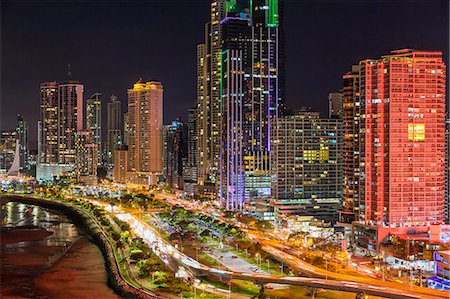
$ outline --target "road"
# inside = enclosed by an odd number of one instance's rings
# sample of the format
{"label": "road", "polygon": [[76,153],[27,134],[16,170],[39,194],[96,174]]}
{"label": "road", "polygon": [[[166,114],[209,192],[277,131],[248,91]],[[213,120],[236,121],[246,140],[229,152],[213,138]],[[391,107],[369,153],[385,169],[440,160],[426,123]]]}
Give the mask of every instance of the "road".
{"label": "road", "polygon": [[173,205],[177,204],[186,209],[206,214],[228,224],[238,225],[247,235],[252,241],[261,243],[263,250],[279,258],[288,264],[314,277],[333,279],[340,281],[345,280],[346,283],[357,283],[364,284],[379,288],[387,288],[392,291],[396,290],[404,294],[411,294],[413,298],[444,298],[449,299],[448,292],[427,288],[415,286],[410,287],[406,285],[393,282],[383,281],[374,277],[374,272],[362,273],[365,275],[346,275],[338,273],[330,272],[310,264],[287,252],[290,248],[286,247],[277,240],[269,238],[268,235],[248,228],[238,222],[234,222],[231,220],[221,216],[215,215],[215,218],[208,209],[201,207],[194,207],[184,200],[178,199],[170,195],[161,195],[159,196],[165,198],[167,202]]}
{"label": "road", "polygon": [[[286,277],[266,274],[226,271],[206,266],[179,251],[168,242],[161,238],[158,232],[145,222],[131,213],[121,210],[120,207],[115,207],[115,215],[121,220],[127,222],[134,231],[134,233],[138,235],[158,254],[164,253],[169,255],[180,263],[180,268],[177,274],[181,277],[192,278],[195,271],[228,279],[237,278],[252,281],[258,284],[276,283],[281,284],[295,285],[313,288],[329,289],[333,290],[378,296],[389,298],[399,298],[448,299],[448,293],[430,289],[420,288],[427,292],[420,292],[416,289],[412,291],[401,288],[388,286],[386,282],[381,282],[382,286],[377,284],[342,280],[330,280],[314,278],[296,277]],[[274,249],[279,251],[273,253],[280,255],[293,262],[300,262],[290,255],[279,250]],[[92,203],[112,211],[108,204],[96,200],[88,199]]]}

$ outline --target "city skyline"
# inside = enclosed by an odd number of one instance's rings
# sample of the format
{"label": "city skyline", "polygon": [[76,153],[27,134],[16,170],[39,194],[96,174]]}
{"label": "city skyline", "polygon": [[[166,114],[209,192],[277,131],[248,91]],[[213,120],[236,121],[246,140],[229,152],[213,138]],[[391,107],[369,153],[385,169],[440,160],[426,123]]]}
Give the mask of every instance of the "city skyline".
{"label": "city skyline", "polygon": [[[2,255],[0,296],[76,298],[223,298],[349,298],[403,298],[448,299],[450,288],[450,108],[448,102],[449,1],[378,0],[337,2],[333,0],[210,0],[133,2],[131,6],[97,2],[43,3],[6,1],[0,17],[3,30],[3,15],[25,18],[0,37],[8,43],[2,57],[2,77],[0,123],[0,244]],[[10,124],[14,115],[14,129],[6,130],[4,124]],[[32,144],[35,133],[38,139],[37,152]],[[39,99],[35,110],[33,99],[36,92]]]}
{"label": "city skyline", "polygon": [[[3,69],[1,99],[1,129],[14,129],[16,113],[21,113],[28,122],[30,136],[29,141],[31,149],[37,149],[37,121],[39,117],[34,111],[39,108],[39,83],[51,80],[61,81],[65,79],[66,65],[71,62],[74,79],[79,80],[85,85],[84,100],[96,91],[102,92],[105,100],[113,94],[118,96],[124,112],[126,107],[126,90],[130,82],[136,82],[139,78],[160,80],[165,83],[166,102],[164,114],[164,124],[177,117],[187,120],[187,112],[195,103],[195,72],[196,45],[202,41],[203,26],[208,20],[209,0],[174,4],[170,3],[143,3],[142,7],[159,13],[172,12],[166,18],[155,12],[155,19],[132,27],[124,25],[124,21],[130,18],[136,8],[126,7],[122,17],[111,23],[109,17],[117,15],[120,7],[114,4],[87,3],[88,7],[100,14],[98,19],[106,21],[101,24],[88,15],[85,21],[94,27],[93,33],[88,32],[89,26],[76,26],[69,22],[82,12],[84,6],[79,3],[71,3],[65,6],[53,3],[44,3],[38,7],[32,3],[21,3],[7,2],[2,5],[2,51]],[[390,50],[410,47],[420,49],[438,50],[444,52],[444,61],[448,64],[448,4],[444,1],[431,1],[424,3],[409,1],[382,4],[388,8],[382,12],[378,9],[380,2],[372,1],[366,4],[327,2],[327,6],[308,2],[286,2],[285,16],[287,64],[286,102],[288,107],[312,106],[314,110],[326,115],[328,94],[341,88],[341,74],[346,71],[349,64],[356,63],[359,58],[372,58],[387,54]],[[60,38],[54,38],[55,48],[50,50],[37,38],[40,32],[52,27],[52,21],[37,22],[38,17],[45,16],[56,8],[66,12],[67,20],[59,20],[58,27],[76,40],[85,41],[96,36],[101,43],[98,49],[88,52],[80,51],[79,46]],[[121,48],[113,41],[123,42],[139,35],[141,28],[152,28],[147,25],[162,26],[174,34],[179,40],[177,51],[166,49],[175,47],[172,39],[166,41],[155,31],[155,36],[163,39],[155,50],[147,43]],[[37,25],[32,31],[26,24],[12,29],[11,24],[13,16],[26,15],[33,10],[29,23]],[[187,5],[192,9],[192,15],[186,16],[193,30],[180,29],[177,22]],[[37,61],[18,59],[24,49],[42,57]],[[376,29],[369,25],[370,21],[374,22],[381,13],[388,16]],[[363,41],[362,33],[373,37],[370,42],[354,44],[353,39]],[[324,18],[319,24],[311,27],[312,17]],[[14,82],[18,77],[25,78],[19,88]],[[390,19],[401,5],[402,14]],[[360,23],[362,10],[365,14],[365,24]],[[24,36],[19,44],[14,36]],[[102,117],[106,118],[106,108],[104,103]],[[319,70],[325,67],[329,70],[325,74]],[[342,41],[332,37],[342,35]],[[150,57],[144,61],[135,57]],[[410,32],[408,25],[416,29]],[[417,10],[421,10],[421,15],[416,15]]]}

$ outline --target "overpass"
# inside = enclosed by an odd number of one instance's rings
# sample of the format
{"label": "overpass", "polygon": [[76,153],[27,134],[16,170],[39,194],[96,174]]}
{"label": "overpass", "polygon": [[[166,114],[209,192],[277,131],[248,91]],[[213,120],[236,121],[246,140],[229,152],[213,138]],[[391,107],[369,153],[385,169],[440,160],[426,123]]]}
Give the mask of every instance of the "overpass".
{"label": "overpass", "polygon": [[[270,283],[300,286],[312,289],[314,298],[314,290],[321,289],[325,289],[355,293],[360,298],[364,295],[369,295],[397,299],[448,299],[448,293],[444,292],[437,294],[429,295],[403,289],[369,284],[351,281],[335,280],[302,277],[280,276],[266,274],[246,273],[234,272],[212,268],[202,264],[173,247],[169,242],[160,237],[159,232],[143,221],[129,213],[117,209],[115,214],[119,219],[128,223],[133,228],[135,233],[141,237],[158,254],[164,253],[169,255],[175,259],[180,265],[185,268],[183,272],[187,274],[186,278],[192,278],[191,275],[198,276],[206,275],[218,277],[226,281],[234,279],[239,279],[251,281],[258,285],[263,286]],[[97,205],[106,206],[106,204],[92,200],[88,200]]]}

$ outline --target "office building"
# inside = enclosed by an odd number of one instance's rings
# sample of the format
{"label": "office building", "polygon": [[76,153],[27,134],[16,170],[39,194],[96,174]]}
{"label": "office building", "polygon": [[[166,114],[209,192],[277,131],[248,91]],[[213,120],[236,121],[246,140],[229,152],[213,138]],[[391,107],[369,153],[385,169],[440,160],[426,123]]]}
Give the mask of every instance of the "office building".
{"label": "office building", "polygon": [[102,125],[101,116],[102,112],[101,107],[101,93],[97,92],[92,95],[87,101],[86,110],[86,129],[92,131],[93,135],[93,141],[96,146],[97,152],[96,157],[97,155],[97,163],[99,166],[102,162]]}
{"label": "office building", "polygon": [[111,96],[111,101],[107,105],[107,143],[106,158],[108,166],[113,166],[114,159],[113,155],[116,148],[122,144],[122,120],[121,103],[115,95]]}
{"label": "office building", "polygon": [[187,143],[186,136],[184,133],[185,129],[185,125],[177,119],[169,125],[165,125],[163,128],[163,144],[164,148],[163,153],[163,170],[166,186],[168,188],[173,189],[183,189],[183,161],[187,153]]}
{"label": "office building", "polygon": [[58,85],[56,81],[44,82],[40,84],[41,101],[40,104],[40,118],[39,133],[38,164],[58,164],[59,160],[58,152],[59,148],[58,143],[58,134],[59,130],[58,115]]}
{"label": "office building", "polygon": [[339,90],[341,91],[333,92],[329,93],[328,99],[329,105],[329,113],[328,117],[334,117],[343,118],[343,112],[344,108],[343,103],[343,90]]}
{"label": "office building", "polygon": [[275,199],[274,206],[276,215],[293,215],[312,216],[322,220],[335,222],[339,219],[337,212],[342,203],[343,181],[343,163],[342,152],[343,148],[342,123],[338,118],[323,118],[317,113],[304,111],[282,117],[278,120],[278,126],[272,126],[273,145],[276,149],[277,154],[272,161],[274,173],[274,185],[271,193]]}
{"label": "office building", "polygon": [[94,135],[93,131],[89,130],[82,130],[77,132],[76,139],[76,169],[77,181],[80,183],[84,183],[90,185],[95,185],[97,182],[97,164],[98,166],[97,151],[96,144],[94,140]]}
{"label": "office building", "polygon": [[58,84],[58,162],[61,164],[67,164],[74,165],[76,160],[76,152],[75,141],[77,132],[83,130],[84,119],[83,118],[83,85],[79,82],[71,79],[70,68],[68,81]]}
{"label": "office building", "polygon": [[127,146],[122,145],[114,150],[114,167],[113,174],[114,182],[124,184],[127,182],[128,160],[128,151]]}
{"label": "office building", "polygon": [[439,224],[444,222],[445,168],[446,66],[442,59],[442,52],[404,49],[395,51],[378,59],[367,59],[360,62],[360,93],[362,110],[365,115],[361,139],[363,144],[360,157],[361,163],[360,197],[364,202],[362,212],[367,223],[379,225],[402,226]]}
{"label": "office building", "polygon": [[163,100],[163,86],[161,82],[156,81],[140,82],[135,83],[132,89],[128,89],[128,124],[129,128],[128,147],[128,162],[129,170],[139,176],[139,179],[135,181],[141,184],[147,180],[149,185],[156,184],[158,176],[162,175],[163,167],[163,146],[162,142]]}
{"label": "office building", "polygon": [[27,122],[26,122],[21,114],[18,114],[17,119],[17,125],[16,129],[17,133],[17,137],[19,142],[19,149],[20,171],[25,171],[29,169],[28,158],[28,150],[29,152],[28,143],[28,127]]}
{"label": "office building", "polygon": [[198,169],[198,146],[197,123],[197,107],[189,109],[188,113],[187,132],[187,157],[185,165],[183,168],[183,189],[188,196],[193,196],[195,187],[197,185]]}

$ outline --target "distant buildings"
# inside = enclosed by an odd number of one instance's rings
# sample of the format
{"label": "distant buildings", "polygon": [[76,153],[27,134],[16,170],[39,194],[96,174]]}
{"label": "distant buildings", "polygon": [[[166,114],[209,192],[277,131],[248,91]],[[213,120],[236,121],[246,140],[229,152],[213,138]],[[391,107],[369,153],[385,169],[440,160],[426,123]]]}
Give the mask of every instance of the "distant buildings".
{"label": "distant buildings", "polygon": [[161,82],[156,81],[152,81],[144,83],[140,81],[133,85],[133,89],[128,89],[128,124],[129,128],[128,147],[128,166],[131,173],[130,180],[135,183],[141,184],[145,182],[148,185],[156,184],[158,176],[162,175],[163,167],[163,154],[162,133],[163,111],[163,86]]}
{"label": "distant buildings", "polygon": [[58,84],[58,154],[58,164],[66,164],[75,165],[76,153],[75,140],[77,131],[81,131],[84,127],[83,125],[84,121],[83,114],[83,85],[79,82],[72,80],[69,75],[69,80],[65,82]]}
{"label": "distant buildings", "polygon": [[318,113],[310,112],[300,112],[279,118],[278,126],[272,126],[273,146],[277,154],[272,161],[274,173],[274,184],[272,190],[272,196],[276,199],[273,204],[276,215],[292,215],[313,216],[318,219],[333,222],[338,220],[337,212],[340,208],[342,203],[343,181],[343,158],[342,153],[343,145],[342,122],[337,118],[328,118],[320,117]]}
{"label": "distant buildings", "polygon": [[121,104],[115,95],[111,96],[111,101],[107,105],[107,138],[106,157],[107,163],[110,167],[114,165],[114,150],[122,144],[122,119]]}
{"label": "distant buildings", "polygon": [[39,137],[39,144],[37,164],[59,164],[59,141],[58,137],[59,131],[58,108],[59,99],[58,96],[58,85],[56,81],[48,82],[41,83],[40,88],[41,95]]}
{"label": "distant buildings", "polygon": [[45,82],[41,84],[41,116],[40,125],[38,129],[39,133],[38,157],[37,161],[36,176],[38,181],[53,181],[54,177],[61,176],[63,172],[68,172],[75,168],[76,160],[76,137],[78,132],[83,130],[83,85],[79,82],[72,80],[69,65],[68,76],[68,80],[62,83],[50,82]]}
{"label": "distant buildings", "polygon": [[92,184],[96,184],[97,180],[97,168],[98,162],[97,155],[98,153],[97,149],[97,145],[94,140],[95,136],[93,131],[89,130],[82,130],[77,132],[76,139],[76,169],[77,181],[81,183]]}
{"label": "distant buildings", "polygon": [[126,111],[123,116],[123,143],[124,145],[128,145],[129,128],[128,123],[128,114]]}
{"label": "distant buildings", "polygon": [[29,151],[28,140],[28,127],[27,122],[26,122],[21,114],[18,114],[17,119],[17,125],[16,130],[17,134],[17,138],[19,142],[19,147],[20,167],[20,171],[24,172],[25,171],[29,169],[28,156]]}
{"label": "distant buildings", "polygon": [[12,165],[15,156],[16,144],[18,139],[17,135],[18,135],[17,131],[13,130],[6,130],[0,132],[0,174],[6,174]]}
{"label": "distant buildings", "polygon": [[92,131],[93,142],[95,143],[97,151],[96,155],[97,159],[97,163],[98,165],[102,164],[102,120],[101,116],[102,112],[101,105],[101,93],[97,92],[92,95],[87,101],[86,110],[86,129]]}
{"label": "distant buildings", "polygon": [[128,150],[126,146],[121,146],[114,150],[114,165],[113,176],[114,182],[123,184],[127,183],[128,160]]}

